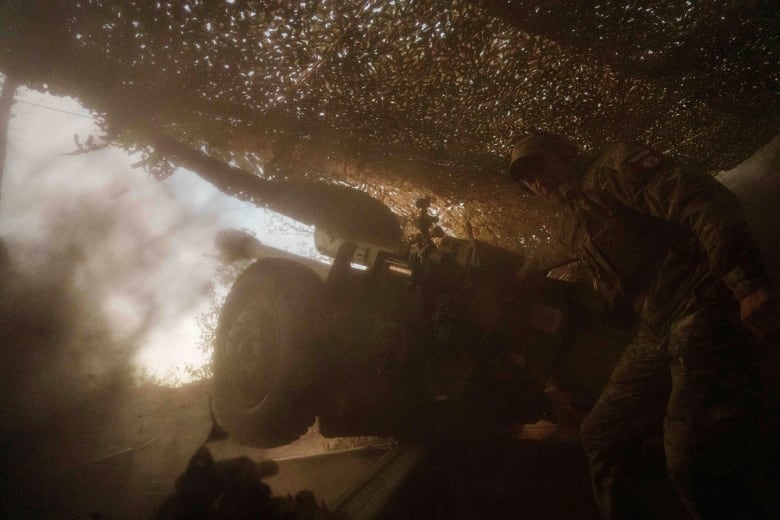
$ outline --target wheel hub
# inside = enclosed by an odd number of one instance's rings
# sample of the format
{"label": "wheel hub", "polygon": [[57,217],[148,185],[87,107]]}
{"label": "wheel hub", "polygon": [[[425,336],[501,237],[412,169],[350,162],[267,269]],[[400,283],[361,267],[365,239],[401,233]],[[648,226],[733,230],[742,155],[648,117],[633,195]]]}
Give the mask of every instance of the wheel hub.
{"label": "wheel hub", "polygon": [[253,306],[241,313],[235,321],[227,337],[225,356],[227,371],[231,380],[235,383],[240,399],[246,402],[254,403],[263,399],[268,392],[277,374],[279,361],[278,332],[275,313],[271,309],[259,308]]}

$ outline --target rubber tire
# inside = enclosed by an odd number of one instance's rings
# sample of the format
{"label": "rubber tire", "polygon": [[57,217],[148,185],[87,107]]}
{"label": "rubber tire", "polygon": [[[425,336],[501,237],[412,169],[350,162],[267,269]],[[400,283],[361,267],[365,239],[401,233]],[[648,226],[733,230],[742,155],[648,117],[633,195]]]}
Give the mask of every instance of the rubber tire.
{"label": "rubber tire", "polygon": [[[296,440],[313,424],[317,410],[316,398],[322,378],[322,352],[328,336],[327,304],[324,283],[311,269],[294,261],[280,258],[267,258],[253,263],[239,276],[227,297],[217,325],[213,363],[214,376],[212,394],[213,411],[218,424],[232,437],[243,444],[263,448],[279,447]],[[255,361],[259,348],[272,366],[257,370],[258,363],[244,362],[247,357],[236,354],[244,344],[235,337],[253,338],[250,359]]]}

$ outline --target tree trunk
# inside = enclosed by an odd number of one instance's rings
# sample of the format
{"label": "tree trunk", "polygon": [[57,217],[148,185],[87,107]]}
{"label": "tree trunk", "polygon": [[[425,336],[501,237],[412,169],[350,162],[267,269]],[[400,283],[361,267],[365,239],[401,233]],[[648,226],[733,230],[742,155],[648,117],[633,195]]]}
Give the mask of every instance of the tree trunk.
{"label": "tree trunk", "polygon": [[[0,203],[2,200],[2,186],[3,176],[5,169],[7,145],[7,138],[11,112],[18,83],[14,77],[6,74],[1,95],[0,96]],[[10,259],[2,237],[0,237],[0,278],[3,276],[3,272],[10,264]],[[0,279],[0,285],[2,284],[2,279]]]}
{"label": "tree trunk", "polygon": [[159,131],[149,131],[150,139],[157,151],[168,157],[176,164],[193,171],[224,193],[283,214],[308,225],[315,225],[339,237],[383,246],[397,250],[401,244],[401,227],[398,217],[385,205],[364,192],[344,186],[308,181],[274,181],[263,179],[251,173],[209,156],[186,145]]}
{"label": "tree trunk", "polygon": [[2,184],[5,168],[7,148],[7,138],[11,112],[18,83],[14,77],[10,75],[6,75],[2,92],[0,95],[0,201],[2,201]]}

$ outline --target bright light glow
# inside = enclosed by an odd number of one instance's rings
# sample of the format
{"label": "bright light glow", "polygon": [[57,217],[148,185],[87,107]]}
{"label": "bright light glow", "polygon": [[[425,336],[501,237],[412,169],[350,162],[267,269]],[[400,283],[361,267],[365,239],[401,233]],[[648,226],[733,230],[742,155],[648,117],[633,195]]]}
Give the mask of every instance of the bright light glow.
{"label": "bright light glow", "polygon": [[[191,172],[180,169],[162,183],[129,166],[138,159],[112,147],[86,154],[62,155],[75,150],[74,133],[82,137],[99,134],[88,114],[76,101],[19,89],[9,135],[9,147],[0,217],[0,235],[6,240],[13,257],[27,269],[44,268],[45,251],[58,241],[75,240],[81,247],[79,274],[81,285],[100,306],[119,345],[131,340],[136,366],[155,379],[174,385],[192,379],[188,369],[201,369],[209,360],[209,354],[199,347],[201,332],[196,318],[209,308],[203,291],[218,267],[213,239],[217,230],[230,227],[252,230],[261,242],[296,254],[325,260],[314,249],[312,229],[285,217],[226,196]],[[52,234],[64,227],[67,237]]]}

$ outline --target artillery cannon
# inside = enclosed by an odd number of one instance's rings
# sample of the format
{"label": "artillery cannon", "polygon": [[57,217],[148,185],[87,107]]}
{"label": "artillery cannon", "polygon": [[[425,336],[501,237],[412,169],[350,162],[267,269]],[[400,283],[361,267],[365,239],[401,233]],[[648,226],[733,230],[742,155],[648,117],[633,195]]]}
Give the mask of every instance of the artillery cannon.
{"label": "artillery cannon", "polygon": [[217,244],[227,257],[257,259],[237,278],[222,309],[215,340],[213,403],[216,420],[236,441],[264,448],[286,444],[300,437],[318,417],[320,432],[325,436],[392,435],[402,439],[422,440],[450,435],[471,438],[489,436],[551,415],[544,389],[551,381],[571,394],[574,403],[586,409],[598,394],[628,336],[626,332],[606,326],[601,319],[601,305],[590,289],[548,277],[524,289],[515,284],[515,274],[523,260],[521,256],[478,240],[447,236],[429,213],[429,199],[419,199],[418,234],[398,244],[378,244],[341,237],[320,228],[314,233],[317,250],[334,258],[331,268],[320,276],[300,260],[270,257],[256,239],[234,229],[218,233]]}

